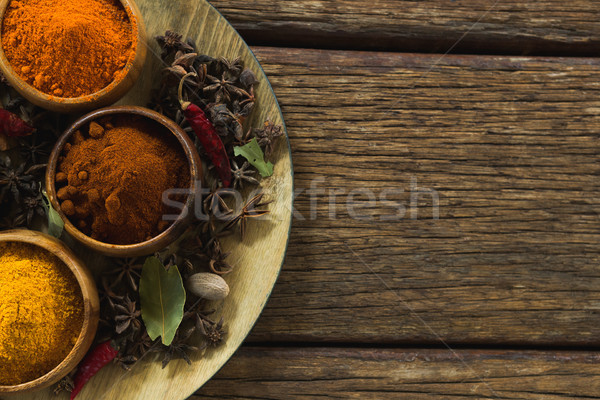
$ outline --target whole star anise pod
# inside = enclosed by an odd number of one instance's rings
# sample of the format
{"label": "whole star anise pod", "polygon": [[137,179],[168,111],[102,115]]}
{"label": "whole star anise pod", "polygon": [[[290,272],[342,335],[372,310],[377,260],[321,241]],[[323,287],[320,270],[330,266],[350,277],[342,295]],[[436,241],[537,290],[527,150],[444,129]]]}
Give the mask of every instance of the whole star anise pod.
{"label": "whole star anise pod", "polygon": [[74,383],[72,375],[74,372],[71,374],[66,376],[59,381],[55,386],[53,390],[54,395],[58,395],[62,392],[64,391],[68,393],[72,392],[74,387]]}
{"label": "whole star anise pod", "polygon": [[239,77],[244,67],[242,62],[240,58],[231,59],[227,59],[223,57],[216,59],[223,73],[229,73],[233,77]]}
{"label": "whole star anise pod", "polygon": [[24,138],[19,141],[19,149],[22,157],[25,162],[30,163],[36,164],[40,158],[46,158],[50,153],[50,142],[43,142],[37,143],[37,139],[39,135],[31,135],[30,137]]}
{"label": "whole star anise pod", "polygon": [[117,268],[110,270],[106,273],[109,276],[116,276],[113,286],[121,282],[126,283],[134,291],[138,291],[138,283],[141,277],[141,272],[143,265],[139,259],[135,258],[116,259]]}
{"label": "whole star anise pod", "polygon": [[245,161],[240,167],[236,161],[232,160],[231,162],[232,166],[232,175],[234,180],[233,183],[234,188],[241,188],[245,183],[249,183],[254,185],[258,185],[259,181],[253,176],[257,172],[251,168],[249,162]]}
{"label": "whole star anise pod", "polygon": [[235,84],[235,80],[230,79],[226,79],[224,72],[221,79],[214,77],[210,75],[207,75],[208,86],[203,88],[204,93],[213,94],[214,98],[214,102],[219,103],[224,102],[230,102],[234,97],[239,97],[243,96],[242,89],[238,88]]}
{"label": "whole star anise pod", "polygon": [[37,165],[27,168],[26,164],[22,163],[15,167],[12,166],[10,161],[0,163],[0,202],[9,191],[13,195],[13,199],[18,203],[21,197],[21,193],[30,189],[29,184],[32,183],[35,178],[35,173],[45,167],[47,165]]}
{"label": "whole star anise pod", "polygon": [[163,52],[161,56],[164,60],[172,51],[180,50],[186,52],[194,51],[194,49],[191,45],[186,42],[182,41],[182,35],[172,31],[167,30],[163,36],[157,36],[156,39],[159,44],[162,48]]}
{"label": "whole star anise pod", "polygon": [[177,332],[171,344],[172,345],[167,346],[165,352],[164,357],[162,363],[163,370],[175,356],[185,360],[191,366],[191,360],[189,357],[188,353],[192,351],[196,351],[200,349],[195,346],[190,345],[186,343],[194,331],[196,329],[189,329],[182,333],[181,327]]}
{"label": "whole star anise pod", "polygon": [[277,140],[279,137],[283,136],[283,131],[282,126],[278,125],[274,125],[271,121],[266,121],[263,128],[255,130],[255,135],[258,141],[259,145],[265,149],[265,155],[268,157],[273,153]]}
{"label": "whole star anise pod", "polygon": [[221,246],[220,242],[215,238],[209,246],[209,250],[207,251],[207,255],[209,259],[209,267],[212,272],[218,275],[225,275],[233,271],[233,267],[225,261],[229,255],[229,253],[224,253]]}
{"label": "whole star anise pod", "polygon": [[26,225],[30,228],[34,215],[42,216],[42,217],[46,215],[43,198],[39,186],[36,182],[33,182],[29,185],[25,185],[29,188],[24,191],[25,193],[22,197],[22,201],[18,204],[19,210],[16,219],[19,225]]}
{"label": "whole star anise pod", "polygon": [[159,343],[160,339],[152,340],[145,329],[143,333],[138,337],[134,339],[133,343],[129,345],[127,349],[127,353],[139,359],[140,358],[149,351],[155,346],[155,344]]}
{"label": "whole star anise pod", "polygon": [[119,335],[131,328],[133,334],[139,330],[142,326],[141,322],[139,319],[141,315],[141,311],[136,307],[136,302],[131,300],[127,294],[123,302],[119,304],[115,304],[115,310],[117,314],[114,319],[116,323],[115,330]]}
{"label": "whole star anise pod", "polygon": [[[111,286],[108,281],[107,275],[103,275],[101,279],[102,286],[99,291],[100,295],[100,301],[101,303],[105,301],[107,302],[111,310],[115,309],[117,303],[121,302],[125,298],[114,292]],[[103,306],[102,309],[108,310]]]}
{"label": "whole star anise pod", "polygon": [[255,196],[247,202],[235,218],[232,219],[224,229],[230,229],[239,223],[240,229],[241,237],[244,238],[246,229],[247,220],[250,218],[255,218],[262,217],[270,212],[267,210],[257,210],[257,207],[268,205],[270,202],[261,203],[264,194],[260,193]]}
{"label": "whole star anise pod", "polygon": [[219,346],[222,343],[227,332],[223,329],[223,325],[224,321],[222,317],[218,323],[215,323],[207,319],[204,319],[197,315],[196,328],[205,339],[210,346],[215,347]]}

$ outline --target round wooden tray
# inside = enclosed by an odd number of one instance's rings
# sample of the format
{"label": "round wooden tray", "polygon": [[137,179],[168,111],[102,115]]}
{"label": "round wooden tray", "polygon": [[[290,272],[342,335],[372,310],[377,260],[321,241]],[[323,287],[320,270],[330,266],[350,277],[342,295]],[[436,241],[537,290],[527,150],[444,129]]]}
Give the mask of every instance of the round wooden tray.
{"label": "round wooden tray", "polygon": [[[78,395],[77,399],[114,400],[182,400],[190,396],[221,368],[241,344],[250,331],[266,303],[282,265],[288,241],[292,215],[293,189],[293,172],[288,138],[281,141],[272,158],[275,165],[274,175],[262,181],[261,185],[265,193],[265,199],[273,200],[268,218],[249,222],[244,240],[234,237],[223,241],[224,250],[231,253],[228,260],[236,269],[225,277],[231,288],[231,292],[227,299],[219,304],[216,315],[222,314],[225,319],[228,334],[224,345],[191,354],[193,364],[189,367],[184,360],[172,360],[165,369],[161,368],[160,355],[150,352],[128,372],[115,365],[108,366],[92,379],[83,391]],[[163,65],[158,55],[160,51],[153,38],[169,29],[195,39],[199,52],[216,57],[241,58],[246,66],[255,72],[260,82],[256,87],[257,105],[247,123],[251,126],[258,127],[268,119],[277,124],[284,124],[276,98],[261,67],[249,48],[233,28],[217,10],[204,0],[136,0],[146,24],[149,41],[147,60],[139,80],[129,94],[117,104],[146,106],[152,88],[158,81]],[[45,400],[68,399],[68,394],[53,395],[50,388],[35,393],[11,396],[11,399]]]}

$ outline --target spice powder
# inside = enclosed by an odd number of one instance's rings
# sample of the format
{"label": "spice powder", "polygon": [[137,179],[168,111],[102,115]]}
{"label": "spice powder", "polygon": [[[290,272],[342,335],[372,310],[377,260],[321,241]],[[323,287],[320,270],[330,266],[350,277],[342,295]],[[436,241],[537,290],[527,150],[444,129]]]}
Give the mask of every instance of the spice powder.
{"label": "spice powder", "polygon": [[188,160],[181,145],[173,134],[157,122],[140,116],[119,115],[96,122],[92,122],[81,130],[75,132],[70,142],[66,144],[56,173],[57,195],[63,212],[79,230],[96,240],[111,244],[126,245],[143,242],[157,236],[169,226],[171,222],[163,221],[163,215],[177,215],[182,211],[165,206],[163,202],[163,193],[171,189],[189,189],[191,185],[191,174]]}
{"label": "spice powder", "polygon": [[14,385],[24,383],[43,376],[59,364],[69,353],[78,339],[83,322],[84,305],[81,292],[75,277],[68,267],[54,255],[37,246],[29,244],[12,242],[0,244],[0,385]]}
{"label": "spice powder", "polygon": [[8,5],[2,23],[2,47],[7,59],[17,74],[25,81],[40,91],[58,97],[71,98],[94,94],[107,86],[112,82],[121,80],[126,74],[125,66],[133,59],[137,42],[134,38],[137,31],[135,18],[116,0],[11,0]]}

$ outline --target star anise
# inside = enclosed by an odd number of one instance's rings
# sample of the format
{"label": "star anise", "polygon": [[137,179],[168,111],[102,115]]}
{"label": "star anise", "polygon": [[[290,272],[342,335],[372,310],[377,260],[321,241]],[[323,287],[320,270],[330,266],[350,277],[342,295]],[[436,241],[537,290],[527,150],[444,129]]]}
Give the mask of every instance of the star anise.
{"label": "star anise", "polygon": [[239,96],[243,95],[240,88],[235,85],[235,81],[226,79],[224,72],[221,79],[208,75],[206,77],[209,83],[209,85],[203,88],[204,93],[208,93],[214,95],[214,101],[217,103],[228,102],[232,100],[232,95]]}
{"label": "star anise", "polygon": [[216,130],[218,134],[222,137],[227,137],[230,131],[234,133],[235,129],[232,129],[233,124],[236,123],[235,118],[231,112],[228,108],[226,104],[222,103],[211,103],[206,109],[209,115],[209,118]]}
{"label": "star anise", "polygon": [[157,41],[163,49],[163,54],[160,56],[164,59],[167,55],[173,51],[177,50],[186,51],[192,51],[195,49],[189,44],[182,41],[182,35],[172,31],[167,30],[164,36],[157,36],[156,39]]}
{"label": "star anise", "polygon": [[232,229],[227,226],[223,227],[222,221],[225,217],[210,213],[208,216],[208,220],[202,223],[201,228],[201,232],[204,236],[208,236],[205,242],[206,242],[205,246],[210,246],[216,240],[221,237],[229,235]]}
{"label": "star anise", "polygon": [[155,344],[159,342],[160,339],[152,340],[149,336],[146,330],[144,330],[140,337],[136,338],[133,343],[129,348],[128,346],[127,352],[138,359],[140,358],[154,347]]}
{"label": "star anise", "polygon": [[101,277],[102,287],[100,291],[101,295],[100,302],[105,301],[109,303],[110,308],[114,310],[116,306],[116,302],[118,303],[124,299],[124,297],[117,294],[113,291],[111,286],[108,282],[108,279],[106,275]]}
{"label": "star anise", "polygon": [[223,328],[224,321],[222,317],[218,324],[211,321],[197,316],[196,324],[196,328],[205,339],[210,346],[215,347],[219,346],[223,342],[224,338],[227,333]]}
{"label": "star anise", "polygon": [[47,157],[50,153],[49,142],[45,142],[37,143],[38,135],[32,135],[29,137],[23,139],[19,141],[21,155],[26,163],[36,164],[40,157]]}
{"label": "star anise", "polygon": [[234,146],[239,146],[241,147],[251,142],[251,141],[253,137],[251,128],[239,138],[236,138],[234,142]]}
{"label": "star anise", "polygon": [[65,391],[68,393],[72,392],[74,388],[74,383],[73,379],[71,375],[67,375],[59,381],[56,385],[53,390],[54,395],[58,395],[62,392]]}
{"label": "star anise", "polygon": [[230,126],[230,131],[232,132],[235,139],[238,140],[243,136],[244,132],[243,125],[246,119],[250,113],[253,105],[247,103],[245,106],[241,106],[239,101],[235,100],[232,104],[232,109],[229,113],[233,122]]}
{"label": "star anise", "polygon": [[116,275],[115,282],[114,280],[113,285],[123,281],[129,285],[133,291],[138,291],[138,282],[141,277],[141,273],[137,271],[141,271],[143,266],[139,259],[135,258],[127,258],[123,259],[116,259],[117,268],[111,270],[106,273],[108,275]]}
{"label": "star anise", "polygon": [[197,56],[197,53],[185,53],[181,51],[178,51],[172,64],[163,70],[166,74],[166,84],[169,84],[169,78],[173,78],[171,83],[179,83],[184,76],[190,73],[194,73],[194,75],[188,75],[185,80],[183,89],[188,97],[196,96],[196,91],[203,88],[207,73],[205,65],[201,65],[197,71],[192,65]]}
{"label": "star anise", "polygon": [[244,162],[241,167],[240,167],[235,160],[232,160],[232,175],[234,180],[233,183],[234,188],[241,188],[245,182],[256,185],[260,182],[253,176],[257,171],[252,170],[248,161]]}
{"label": "star anise", "polygon": [[259,145],[265,149],[265,155],[268,157],[273,153],[277,140],[279,137],[283,136],[283,131],[282,126],[278,125],[274,125],[271,121],[267,121],[262,129],[255,130],[255,135],[258,141]]}
{"label": "star anise", "polygon": [[210,192],[207,196],[203,201],[203,206],[204,212],[208,215],[214,215],[219,217],[219,219],[224,219],[228,216],[233,212],[226,203],[224,199],[224,195],[230,193],[230,190],[217,187],[215,183],[212,187]]}
{"label": "star anise", "polygon": [[189,357],[188,353],[192,351],[196,351],[200,348],[187,344],[186,342],[190,337],[194,331],[194,329],[188,329],[184,334],[180,328],[176,334],[171,344],[166,348],[164,357],[162,363],[163,370],[175,356],[184,359],[191,366],[191,360]]}
{"label": "star anise", "polygon": [[182,67],[186,70],[190,69],[198,54],[194,52],[190,53],[185,53],[180,50],[176,53],[175,58],[172,64],[172,66],[174,66],[178,65]]}
{"label": "star anise", "polygon": [[12,194],[14,199],[17,203],[20,202],[21,192],[29,190],[29,185],[35,178],[34,173],[47,166],[45,165],[35,165],[26,169],[26,164],[24,163],[19,164],[16,168],[12,167],[10,160],[0,164],[0,202],[9,191]]}
{"label": "star anise", "polygon": [[233,267],[225,261],[229,254],[230,253],[223,253],[221,246],[219,241],[215,239],[209,246],[207,254],[209,258],[209,267],[212,272],[218,275],[225,275],[233,271]]}
{"label": "star anise", "polygon": [[115,310],[117,314],[114,319],[116,323],[115,330],[117,334],[121,334],[132,327],[133,333],[137,332],[142,326],[141,322],[139,319],[141,315],[141,311],[137,309],[136,302],[131,300],[127,294],[123,302],[115,305]]}
{"label": "star anise", "polygon": [[236,217],[230,221],[226,228],[227,229],[239,224],[240,228],[241,237],[244,238],[246,229],[247,219],[251,218],[255,218],[262,217],[270,212],[267,210],[257,210],[256,208],[269,204],[270,202],[261,203],[264,194],[260,193],[255,196],[247,202]]}
{"label": "star anise", "polygon": [[38,185],[36,182],[32,182],[30,185],[26,185],[30,188],[25,191],[25,195],[22,196],[22,200],[19,204],[19,211],[16,218],[19,225],[26,225],[30,228],[34,215],[45,216],[46,214],[44,201]]}
{"label": "star anise", "polygon": [[243,63],[239,57],[231,60],[220,56],[217,60],[222,71],[228,73],[234,77],[238,77],[241,73],[243,69]]}
{"label": "star anise", "polygon": [[240,107],[242,107],[241,113],[248,114],[251,112],[254,107],[254,106],[256,99],[254,89],[254,87],[250,87],[250,88],[248,92],[244,91],[243,94],[245,95],[245,99],[244,99],[239,103]]}
{"label": "star anise", "polygon": [[127,371],[131,370],[131,366],[138,360],[136,356],[130,355],[126,355],[118,354],[116,358],[115,357],[115,361],[123,370]]}

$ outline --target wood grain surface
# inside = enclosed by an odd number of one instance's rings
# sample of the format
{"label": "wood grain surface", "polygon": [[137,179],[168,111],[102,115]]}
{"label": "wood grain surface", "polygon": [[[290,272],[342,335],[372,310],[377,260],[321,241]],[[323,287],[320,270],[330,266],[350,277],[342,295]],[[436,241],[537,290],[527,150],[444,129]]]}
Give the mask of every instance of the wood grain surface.
{"label": "wood grain surface", "polygon": [[[306,341],[439,344],[441,338],[451,343],[521,345],[600,345],[599,196],[600,60],[586,59],[445,56],[407,54],[254,48],[278,95],[289,128],[295,171],[297,215],[284,270],[250,340],[264,342]],[[347,210],[347,195],[355,190],[367,190],[355,196],[355,218]],[[433,196],[427,190],[434,190],[439,202],[439,219],[433,219]],[[386,218],[405,211],[396,221]],[[336,191],[336,205],[329,205]]]}
{"label": "wood grain surface", "polygon": [[462,350],[454,354],[443,350],[335,349],[306,348],[300,349],[246,347],[239,351],[230,363],[189,400],[214,399],[316,399],[321,398],[344,399],[533,399],[555,400],[596,398],[600,391],[600,354],[588,352],[477,351]]}
{"label": "wood grain surface", "polygon": [[[261,186],[266,198],[272,201],[269,205],[269,220],[255,220],[248,223],[245,241],[233,236],[222,241],[224,251],[229,253],[228,262],[237,268],[226,279],[231,291],[226,299],[215,305],[215,317],[222,316],[226,322],[227,338],[221,346],[191,353],[190,358],[196,363],[191,368],[181,358],[171,362],[166,368],[162,368],[160,354],[152,351],[125,373],[116,363],[102,369],[84,388],[77,398],[99,400],[180,400],[189,396],[215,373],[231,356],[244,340],[261,312],[274,285],[282,265],[290,230],[293,186],[291,158],[288,143],[284,137],[275,148],[272,158],[275,162],[274,175],[261,181]],[[248,127],[260,127],[268,119],[277,125],[283,124],[282,116],[273,93],[259,64],[241,38],[222,16],[205,1],[188,1],[137,0],[150,38],[163,34],[169,28],[195,40],[201,53],[215,57],[240,58],[244,65],[254,71],[261,83],[255,87],[256,106],[247,121]],[[160,51],[157,42],[153,41],[148,44],[148,58],[141,76],[134,87],[119,103],[144,106],[149,102],[151,89],[156,87],[165,66],[158,55]],[[18,395],[12,399],[31,400],[65,399],[69,396],[65,392],[56,398],[49,389],[30,394]],[[88,250],[84,261],[98,260],[98,256]],[[189,344],[201,346],[201,338],[197,335]]]}
{"label": "wood grain surface", "polygon": [[451,49],[455,53],[596,55],[600,49],[600,3],[593,0],[543,0],[531,1],[509,0],[400,0],[379,0],[366,2],[359,0],[286,1],[266,0],[211,0],[250,44],[282,45],[289,47],[329,48],[334,49],[380,49],[429,53],[443,53]]}

